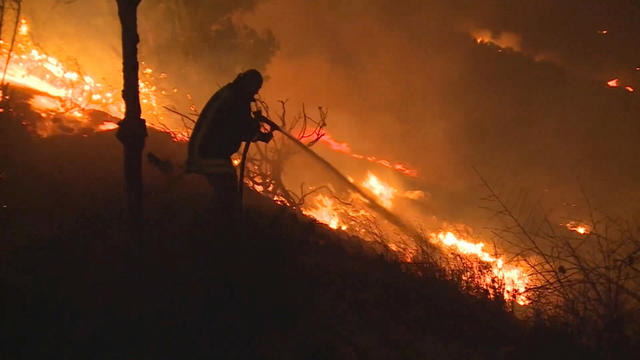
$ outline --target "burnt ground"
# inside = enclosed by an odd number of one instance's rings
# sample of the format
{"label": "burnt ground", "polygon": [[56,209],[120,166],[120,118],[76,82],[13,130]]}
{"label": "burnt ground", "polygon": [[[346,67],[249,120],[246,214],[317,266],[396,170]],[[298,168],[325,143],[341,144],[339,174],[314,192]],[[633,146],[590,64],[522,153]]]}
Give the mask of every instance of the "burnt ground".
{"label": "burnt ground", "polygon": [[[586,358],[586,350],[576,347],[564,333],[542,326],[527,326],[502,308],[502,303],[465,295],[455,283],[439,280],[424,269],[421,277],[404,271],[401,265],[380,255],[371,245],[332,231],[254,194],[249,192],[247,216],[241,232],[232,236],[212,227],[208,187],[198,176],[187,176],[175,182],[145,164],[145,235],[142,243],[132,243],[124,236],[122,166],[122,149],[112,132],[38,138],[29,134],[20,114],[1,114],[2,143],[0,193],[0,233],[2,358],[125,359],[268,358],[277,359],[493,359]],[[150,131],[146,149],[178,163],[183,159],[184,145],[171,142],[167,135]]]}

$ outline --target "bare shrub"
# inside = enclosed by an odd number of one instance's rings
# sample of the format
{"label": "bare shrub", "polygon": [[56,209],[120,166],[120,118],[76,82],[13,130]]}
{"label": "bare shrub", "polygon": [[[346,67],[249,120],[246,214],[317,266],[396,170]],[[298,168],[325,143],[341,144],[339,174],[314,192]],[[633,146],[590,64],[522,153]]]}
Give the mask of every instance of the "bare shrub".
{"label": "bare shrub", "polygon": [[[249,187],[277,201],[294,208],[299,208],[304,204],[306,197],[322,189],[319,188],[305,190],[304,184],[300,184],[300,189],[288,189],[285,185],[282,177],[285,163],[298,152],[291,142],[276,133],[273,139],[269,144],[261,143],[255,143],[251,145],[251,149],[246,159],[245,182]],[[261,99],[257,99],[257,110],[261,111],[263,115],[279,125],[281,129],[292,135],[309,147],[315,145],[325,134],[323,130],[325,126],[328,113],[326,109],[319,107],[317,119],[308,114],[303,104],[300,112],[292,117],[287,113],[286,101],[278,101],[281,110],[272,112],[268,104]]]}
{"label": "bare shrub", "polygon": [[[247,186],[282,204],[298,209],[302,206],[308,196],[324,189],[324,187],[320,187],[309,190],[304,188],[304,184],[300,184],[300,189],[290,189],[286,187],[282,179],[283,170],[286,162],[297,153],[292,143],[275,132],[273,140],[269,144],[261,143],[253,143],[246,159],[244,180]],[[326,125],[328,110],[318,106],[318,115],[317,119],[308,114],[303,103],[301,111],[290,119],[286,106],[287,101],[278,101],[281,111],[272,113],[268,104],[263,99],[258,99],[255,110],[261,111],[263,115],[278,124],[282,130],[294,135],[299,140],[310,147],[316,144],[325,134],[323,130]],[[162,123],[158,126],[177,140],[187,140],[192,132],[199,114],[193,111],[187,113],[179,111],[172,107],[164,106],[166,110],[179,117],[182,124],[182,130],[176,130]],[[239,164],[241,158],[235,157],[234,163]]]}
{"label": "bare shrub", "polygon": [[546,216],[535,216],[532,212],[515,212],[514,208],[526,208],[522,201],[510,206],[483,177],[479,175],[489,194],[488,198],[498,219],[503,221],[499,227],[492,229],[493,234],[503,242],[513,247],[528,266],[532,285],[529,290],[531,314],[536,319],[565,326],[586,343],[599,347],[609,354],[636,346],[640,337],[640,243],[639,228],[622,219],[609,217],[593,210],[587,196],[583,196],[591,216],[581,234],[564,226],[555,224]]}

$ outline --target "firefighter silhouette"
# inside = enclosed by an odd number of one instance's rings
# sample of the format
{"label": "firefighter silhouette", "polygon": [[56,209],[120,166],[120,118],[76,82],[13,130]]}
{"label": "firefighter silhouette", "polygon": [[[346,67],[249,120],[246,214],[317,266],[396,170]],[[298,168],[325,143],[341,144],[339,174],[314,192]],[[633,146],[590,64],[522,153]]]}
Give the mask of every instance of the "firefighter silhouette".
{"label": "firefighter silhouette", "polygon": [[259,71],[252,69],[239,74],[234,81],[222,87],[208,101],[197,120],[189,141],[187,164],[187,171],[204,175],[213,189],[213,205],[218,221],[224,221],[236,219],[240,209],[238,177],[230,156],[238,151],[242,142],[260,141],[269,142],[273,136],[271,132],[262,132],[259,120],[252,116],[251,105],[263,82],[263,78]]}

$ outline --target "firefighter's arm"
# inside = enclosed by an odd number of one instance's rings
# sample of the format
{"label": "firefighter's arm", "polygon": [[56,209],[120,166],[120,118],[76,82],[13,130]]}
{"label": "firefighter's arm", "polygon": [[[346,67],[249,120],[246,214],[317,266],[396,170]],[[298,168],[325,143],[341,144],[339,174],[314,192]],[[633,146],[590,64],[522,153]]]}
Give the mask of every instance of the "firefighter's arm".
{"label": "firefighter's arm", "polygon": [[[269,143],[273,138],[273,132],[275,129],[271,125],[271,121],[262,115],[261,111],[256,111],[253,113],[255,121],[258,123],[258,130],[255,137],[254,136],[255,141],[260,141],[265,143]],[[262,132],[260,129],[260,123],[265,123],[270,125],[270,128],[268,132]]]}
{"label": "firefighter's arm", "polygon": [[265,133],[260,131],[259,132],[255,139],[257,139],[254,141],[260,141],[265,143],[269,143],[273,138],[273,132],[271,131]]}

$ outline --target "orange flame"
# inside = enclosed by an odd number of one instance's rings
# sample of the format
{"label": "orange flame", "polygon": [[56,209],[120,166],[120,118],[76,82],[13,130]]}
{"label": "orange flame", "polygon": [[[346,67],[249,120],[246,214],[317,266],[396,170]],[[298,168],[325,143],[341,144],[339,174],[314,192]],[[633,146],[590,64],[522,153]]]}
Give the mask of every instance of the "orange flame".
{"label": "orange flame", "polygon": [[18,28],[18,34],[24,36],[28,35],[29,29],[29,27],[26,20],[25,19],[21,19]]}
{"label": "orange flame", "polygon": [[[481,284],[489,289],[498,279],[504,286],[504,299],[513,300],[522,306],[531,303],[526,294],[529,279],[523,269],[512,264],[506,264],[502,258],[491,254],[484,250],[485,244],[480,242],[472,242],[461,239],[452,232],[442,232],[431,234],[430,239],[432,243],[439,245],[443,248],[472,259],[491,265],[491,275]],[[310,216],[334,229],[348,230],[347,226],[341,218],[341,214],[348,213],[344,205],[324,195],[317,195],[313,200],[311,207],[306,208],[303,213]],[[396,196],[416,196],[422,192],[403,192],[384,182],[372,173],[368,172],[367,177],[361,185],[374,194],[383,206],[390,208]],[[388,244],[389,248],[398,253],[400,257],[406,261],[411,261],[415,253],[405,246],[400,246],[392,241]],[[350,229],[357,233],[359,229]],[[354,214],[356,216],[365,214]]]}
{"label": "orange flame", "polygon": [[310,208],[303,210],[303,213],[310,216],[334,229],[346,230],[347,226],[341,222],[338,209],[335,200],[321,194],[318,194],[313,199],[313,204]]}
{"label": "orange flame", "polygon": [[368,172],[367,177],[362,184],[362,186],[370,191],[374,194],[379,201],[381,205],[389,209],[392,205],[392,201],[398,191],[397,189],[386,183],[381,181],[377,176],[370,172]]}
{"label": "orange flame", "polygon": [[118,128],[118,124],[113,122],[106,122],[108,121],[104,122],[97,127],[97,131],[106,131],[113,130]]}
{"label": "orange flame", "polygon": [[418,200],[424,198],[425,194],[422,190],[410,190],[402,191],[381,180],[375,175],[370,170],[367,174],[367,178],[363,181],[361,185],[372,193],[377,198],[381,205],[389,209],[393,206],[393,199],[397,197],[410,199],[413,200]]}
{"label": "orange flame", "polygon": [[411,168],[406,164],[399,162],[394,163],[388,160],[378,158],[374,156],[369,156],[352,152],[351,146],[345,142],[340,142],[334,139],[329,133],[325,132],[320,141],[328,146],[331,150],[348,155],[355,159],[364,160],[380,165],[401,173],[407,176],[416,177],[418,174],[417,170]]}
{"label": "orange flame", "polygon": [[528,282],[528,275],[521,269],[514,266],[506,266],[502,258],[493,256],[487,252],[483,250],[485,243],[474,243],[460,239],[451,232],[440,232],[436,234],[431,234],[431,241],[436,244],[440,245],[457,253],[468,256],[476,256],[480,261],[491,264],[493,277],[492,279],[486,279],[487,285],[491,283],[494,278],[502,280],[504,284],[504,298],[508,300],[513,298],[519,305],[526,305],[530,303],[530,299],[527,298],[526,293]]}
{"label": "orange flame", "polygon": [[402,197],[404,197],[413,200],[417,200],[421,199],[425,197],[425,193],[423,191],[417,190],[407,190],[402,193]]}
{"label": "orange flame", "polygon": [[586,235],[592,232],[592,227],[589,225],[573,221],[572,221],[564,225],[569,229],[581,235]]}
{"label": "orange flame", "polygon": [[[55,116],[57,120],[71,118],[68,128],[77,129],[92,128],[96,131],[101,131],[108,125],[98,124],[89,124],[88,110],[100,110],[116,118],[123,118],[124,104],[116,90],[98,82],[89,76],[68,68],[62,61],[41,51],[28,37],[30,26],[25,19],[20,19],[15,46],[9,63],[6,69],[6,82],[15,86],[32,89],[38,92],[29,102],[32,108],[40,113],[43,119],[49,119]],[[141,78],[139,84],[141,107],[149,126],[161,131],[170,133],[174,139],[182,141],[188,139],[186,132],[174,131],[162,125],[163,117],[160,113],[158,102],[158,88],[154,83],[153,70],[141,63]],[[39,136],[46,136],[56,134],[58,130],[53,126],[42,126],[35,128]],[[0,53],[6,59],[9,53],[7,44],[0,42]],[[0,71],[4,72],[5,61],[0,61]]]}
{"label": "orange flame", "polygon": [[339,142],[333,139],[330,134],[326,133],[325,133],[320,140],[328,146],[329,146],[331,150],[344,153],[349,154],[351,153],[351,149],[348,143],[343,142]]}

